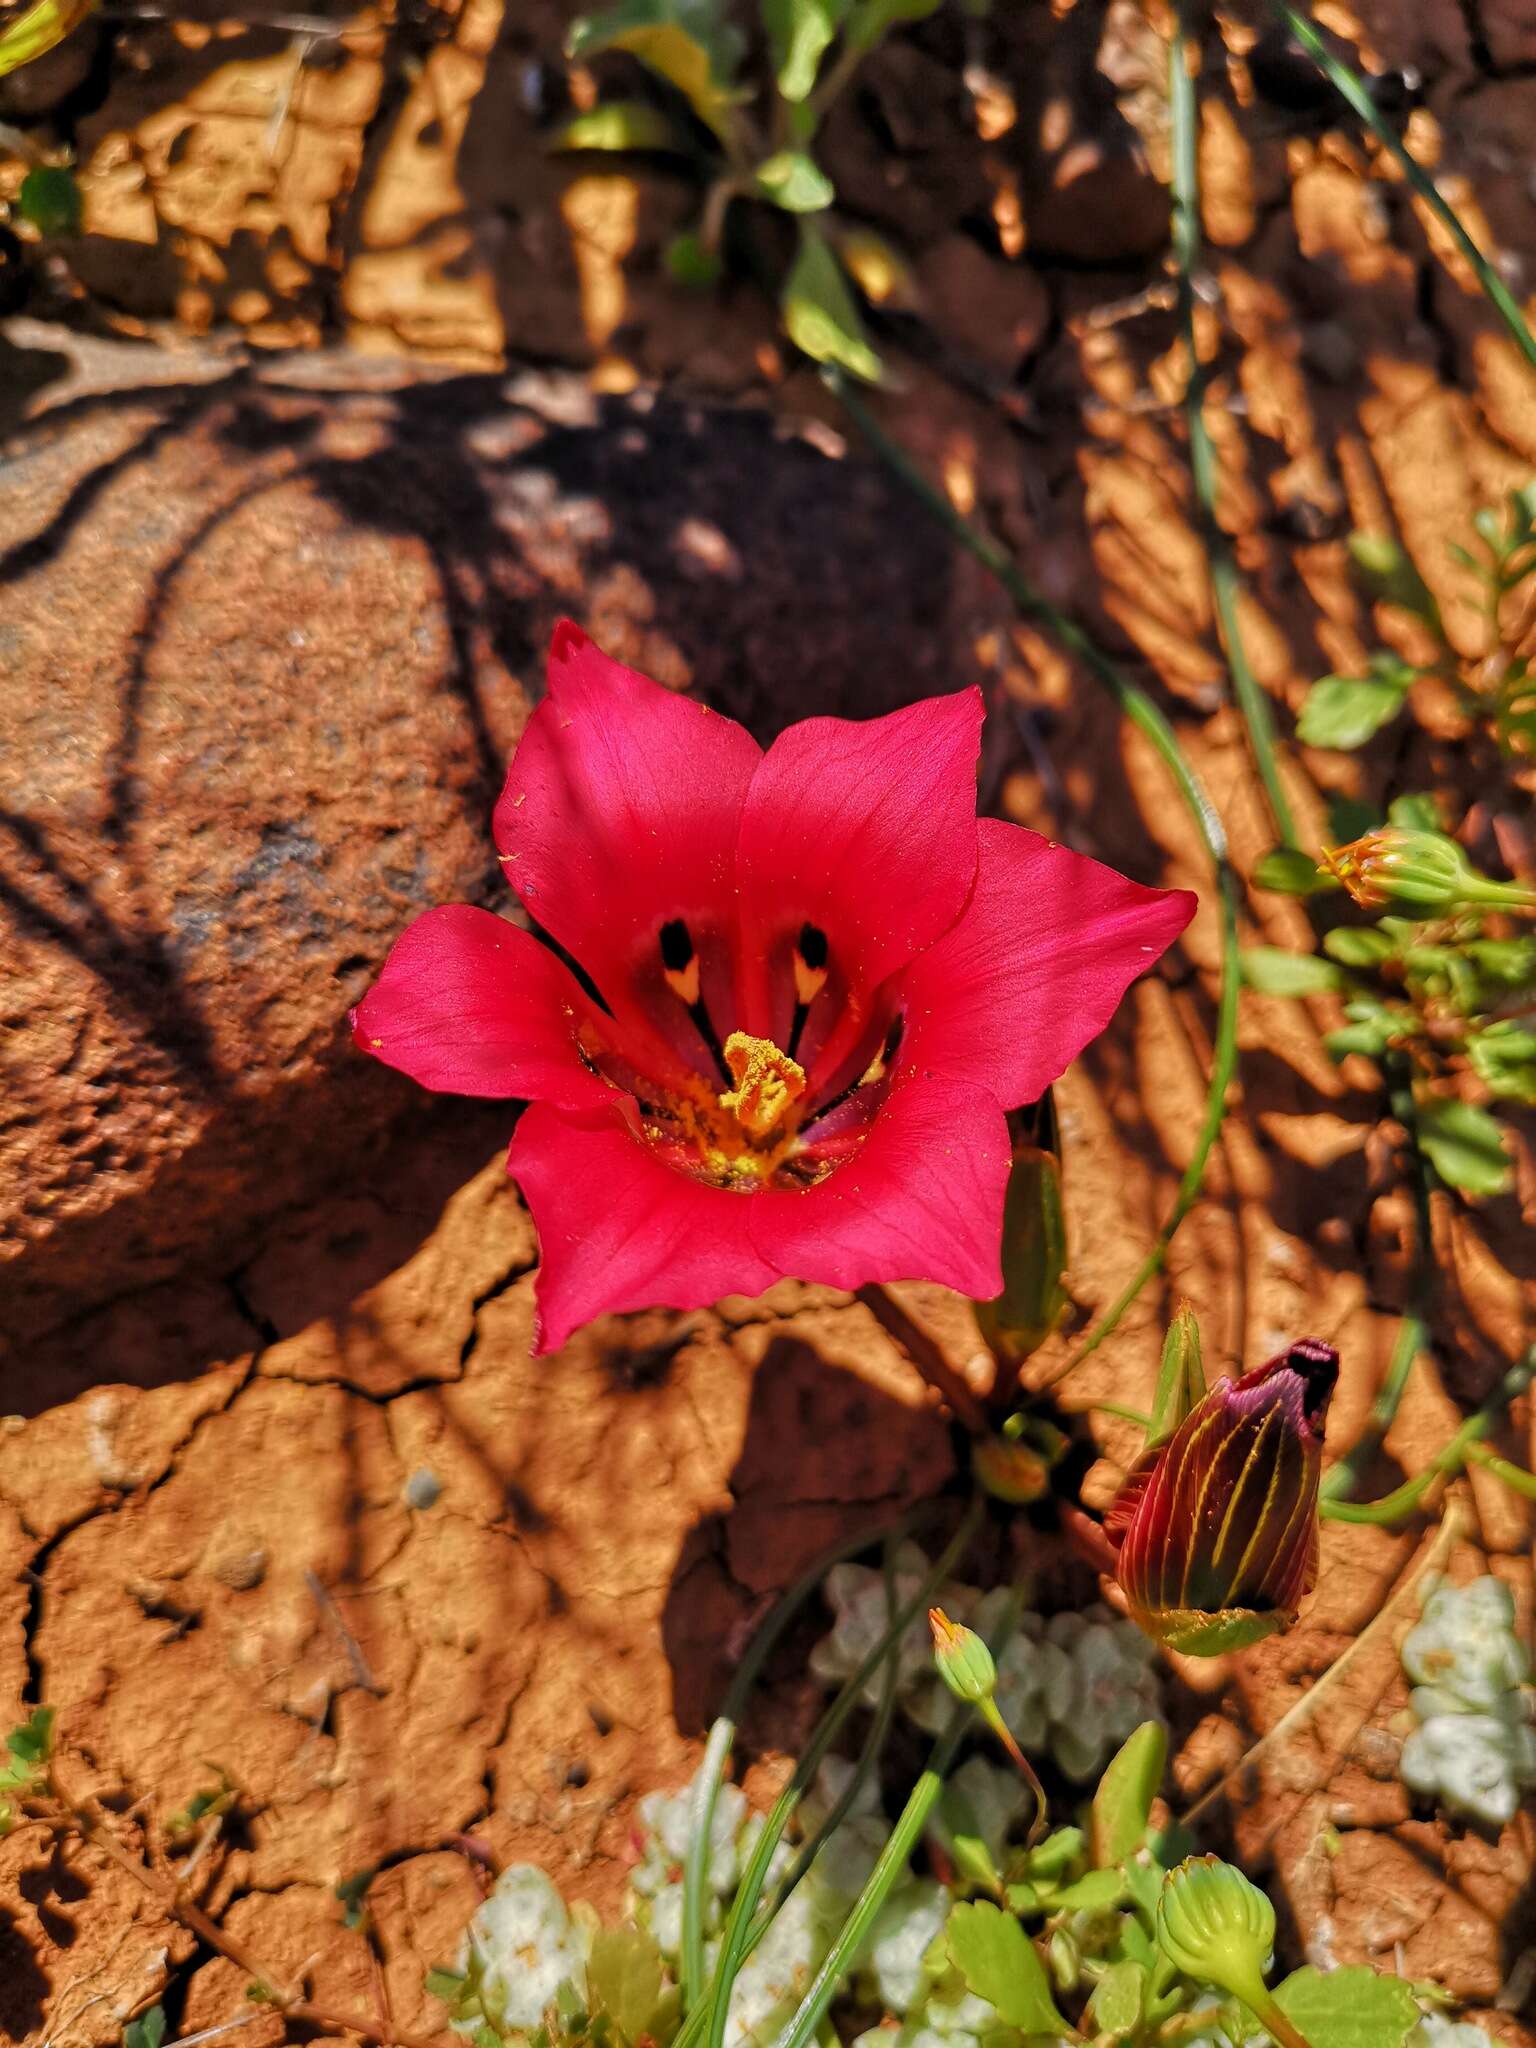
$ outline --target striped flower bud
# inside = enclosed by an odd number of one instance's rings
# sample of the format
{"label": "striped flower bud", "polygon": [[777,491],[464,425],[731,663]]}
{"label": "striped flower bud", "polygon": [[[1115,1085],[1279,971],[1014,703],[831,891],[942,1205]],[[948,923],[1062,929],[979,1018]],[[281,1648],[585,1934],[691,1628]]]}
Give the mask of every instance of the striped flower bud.
{"label": "striped flower bud", "polygon": [[1317,1577],[1318,1505],[1324,1420],[1337,1375],[1338,1353],[1328,1344],[1306,1338],[1261,1368],[1234,1380],[1220,1379],[1166,1441],[1151,1450],[1130,1474],[1105,1519],[1104,1534],[1117,1556],[1115,1574],[1134,1618],[1156,1641],[1185,1654],[1214,1655],[1245,1646],[1289,1625]]}

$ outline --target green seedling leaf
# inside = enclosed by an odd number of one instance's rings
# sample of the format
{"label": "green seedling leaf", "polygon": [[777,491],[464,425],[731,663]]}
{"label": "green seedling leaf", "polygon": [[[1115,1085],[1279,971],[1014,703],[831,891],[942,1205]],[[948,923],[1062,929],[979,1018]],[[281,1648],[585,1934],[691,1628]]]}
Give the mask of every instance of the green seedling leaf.
{"label": "green seedling leaf", "polygon": [[1164,1341],[1146,1445],[1150,1450],[1171,1435],[1206,1391],[1201,1334],[1193,1309],[1188,1302],[1181,1302],[1171,1321]]}
{"label": "green seedling leaf", "polygon": [[1141,2023],[1149,1972],[1136,1960],[1122,1960],[1112,1964],[1100,1979],[1089,2002],[1088,2010],[1096,2032],[1116,2036],[1131,2034]]}
{"label": "green seedling leaf", "polygon": [[1499,1195],[1509,1187],[1513,1176],[1513,1162],[1505,1148],[1503,1128],[1487,1110],[1455,1098],[1432,1097],[1418,1104],[1415,1122],[1419,1145],[1443,1180],[1464,1193],[1483,1196]]}
{"label": "green seedling leaf", "polygon": [[1370,969],[1378,967],[1396,955],[1399,949],[1396,941],[1388,934],[1377,928],[1339,927],[1327,933],[1322,942],[1328,956],[1345,967]]}
{"label": "green seedling leaf", "polygon": [[608,49],[623,49],[682,94],[698,118],[724,143],[728,135],[732,109],[741,96],[732,82],[742,47],[738,32],[723,20],[709,0],[623,0],[603,15],[583,17],[574,24],[567,39],[567,53],[574,58],[587,57]]}
{"label": "green seedling leaf", "polygon": [[1419,2011],[1410,1986],[1398,1977],[1380,1975],[1364,1967],[1344,1968],[1322,1973],[1309,1966],[1296,1971],[1275,1990],[1276,2002],[1314,2048],[1404,2048],[1419,2023]]}
{"label": "green seedling leaf", "polygon": [[1273,892],[1304,897],[1339,890],[1342,886],[1337,878],[1318,866],[1313,858],[1298,849],[1276,848],[1261,858],[1254,868],[1252,878],[1255,886]]}
{"label": "green seedling leaf", "polygon": [[1536,1034],[1510,1019],[1492,1024],[1470,1038],[1467,1049],[1473,1069],[1495,1097],[1536,1104]]}
{"label": "green seedling leaf", "polygon": [[873,48],[897,25],[924,20],[937,11],[943,0],[857,0],[847,25],[847,41],[853,48],[866,51]]}
{"label": "green seedling leaf", "polygon": [[377,1866],[372,1866],[340,1881],[335,1888],[335,1895],[341,1903],[343,1924],[348,1930],[359,1931],[367,1924],[367,1894],[377,1873]]}
{"label": "green seedling leaf", "polygon": [[603,103],[566,121],[549,140],[549,148],[558,151],[600,151],[605,152],[656,151],[691,155],[693,147],[663,109],[641,100],[617,100]]}
{"label": "green seedling leaf", "polygon": [[81,192],[73,171],[61,166],[37,166],[28,172],[19,189],[16,204],[21,217],[45,237],[71,236],[79,233],[82,210]]}
{"label": "green seedling leaf", "polygon": [[93,11],[94,0],[36,0],[36,4],[27,8],[0,31],[0,77],[39,57],[58,44]]}
{"label": "green seedling leaf", "polygon": [[1440,613],[1437,603],[1406,551],[1396,542],[1385,536],[1357,533],[1350,536],[1349,549],[1355,565],[1375,597],[1416,615],[1438,637],[1443,637]]}
{"label": "green seedling leaf", "polygon": [[1297,737],[1306,745],[1349,751],[1361,746],[1399,712],[1417,672],[1401,661],[1365,677],[1326,676],[1310,686],[1297,721]]}
{"label": "green seedling leaf", "polygon": [[665,2003],[665,1975],[660,1954],[653,1937],[638,1928],[603,1928],[594,1935],[587,1967],[588,1998],[594,2011],[608,2016],[626,2041],[637,2044],[644,2036],[659,2042],[663,2037],[656,2023]]}
{"label": "green seedling leaf", "polygon": [[1336,991],[1347,985],[1338,965],[1312,955],[1292,953],[1280,948],[1258,947],[1243,950],[1241,958],[1243,984],[1259,993],[1288,997],[1302,997]]}
{"label": "green seedling leaf", "polygon": [[795,105],[804,101],[814,87],[822,59],[847,12],[849,0],[762,0],[761,13],[768,36],[778,90],[784,99]]}
{"label": "green seedling leaf", "polygon": [[1411,831],[1441,831],[1441,821],[1437,799],[1430,793],[1406,793],[1393,799],[1388,808],[1388,821],[1392,826]]}
{"label": "green seedling leaf", "polygon": [[808,154],[799,150],[784,150],[764,162],[757,170],[757,183],[762,195],[786,212],[804,214],[820,211],[831,205],[836,194],[833,185]]}
{"label": "green seedling leaf", "polygon": [[425,1988],[428,1994],[451,2006],[456,2004],[466,1987],[467,1979],[463,1974],[443,1968],[433,1968],[426,1973]]}
{"label": "green seedling leaf", "polygon": [[836,363],[864,381],[875,383],[881,379],[882,365],[866,337],[843,272],[825,239],[808,221],[802,221],[800,249],[784,286],[781,309],[788,337],[813,361]]}
{"label": "green seedling leaf", "polygon": [[51,1754],[56,1710],[47,1705],[36,1709],[25,1723],[13,1728],[6,1737],[6,1745],[11,1754],[21,1764],[33,1767],[46,1761]]}
{"label": "green seedling leaf", "polygon": [[1122,1870],[1116,1869],[1093,1869],[1063,1888],[1052,1893],[1049,1903],[1051,1912],[1063,1911],[1103,1913],[1120,1904],[1126,1894],[1126,1884]]}
{"label": "green seedling leaf", "polygon": [[1108,1765],[1093,1797],[1091,1828],[1092,1860],[1100,1872],[1120,1865],[1137,1853],[1146,1837],[1153,1802],[1161,1787],[1167,1756],[1167,1737],[1161,1723],[1147,1721],[1135,1730]]}
{"label": "green seedling leaf", "polygon": [[1020,1143],[1014,1146],[1006,1192],[1001,1245],[1003,1292],[994,1300],[976,1305],[982,1334],[995,1355],[1013,1365],[1021,1364],[1055,1331],[1069,1305],[1064,1284],[1067,1252],[1060,1166],[1055,1153],[1032,1144]]}
{"label": "green seedling leaf", "polygon": [[1043,1963],[1015,1916],[987,1901],[956,1904],[950,1915],[945,1934],[950,1958],[971,1992],[993,2004],[1004,2023],[1035,2033],[1064,2033],[1069,2025],[1055,2006]]}
{"label": "green seedling leaf", "polygon": [[716,283],[723,273],[723,261],[718,251],[711,249],[696,232],[684,231],[675,236],[666,246],[664,260],[668,273],[676,283],[694,289],[706,288]]}
{"label": "green seedling leaf", "polygon": [[122,2038],[124,2048],[161,2048],[166,2026],[166,2019],[162,2008],[157,2004],[124,2027]]}
{"label": "green seedling leaf", "polygon": [[1471,522],[1474,530],[1495,557],[1501,559],[1507,548],[1502,523],[1497,513],[1492,508],[1482,507],[1474,513]]}

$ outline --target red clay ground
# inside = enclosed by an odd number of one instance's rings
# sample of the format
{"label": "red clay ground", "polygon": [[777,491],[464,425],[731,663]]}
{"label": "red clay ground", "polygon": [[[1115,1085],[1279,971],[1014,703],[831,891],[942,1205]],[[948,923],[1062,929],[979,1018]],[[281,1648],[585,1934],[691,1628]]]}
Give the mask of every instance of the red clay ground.
{"label": "red clay ground", "polygon": [[[0,843],[25,991],[8,1009],[13,1221],[0,1494],[17,1571],[0,1597],[0,1717],[56,1702],[69,1782],[166,1817],[221,1763],[240,1786],[242,1823],[205,1867],[208,1910],[274,1968],[314,1963],[316,1998],[432,2027],[420,1987],[478,1896],[474,1865],[444,1840],[465,1829],[605,1906],[622,1892],[634,1797],[683,1778],[749,1620],[818,1548],[944,1483],[953,1451],[915,1376],[858,1303],[797,1287],[702,1316],[611,1319],[536,1365],[526,1354],[532,1233],[499,1165],[503,1114],[382,1094],[345,1059],[339,1015],[418,902],[488,890],[485,778],[525,717],[551,612],[570,606],[625,654],[769,728],[809,709],[862,710],[979,671],[995,692],[984,799],[1142,877],[1210,890],[1159,763],[982,580],[835,456],[837,416],[745,286],[719,304],[682,300],[658,275],[659,240],[687,207],[678,180],[546,156],[518,81],[559,47],[560,12],[474,0],[307,59],[268,147],[295,57],[281,37],[134,28],[98,105],[77,120],[91,232],[69,260],[95,325],[234,322],[269,349],[337,338],[487,369],[506,351],[590,370],[610,393],[655,376],[821,425],[745,457],[738,425],[700,415],[689,460],[645,412],[590,412],[576,380],[432,387],[279,356],[193,403],[231,355],[143,356],[136,394],[93,401],[46,383],[22,443],[34,489],[6,515],[7,627],[45,686],[24,709],[4,797],[22,827]],[[883,418],[1006,536],[1035,576],[1150,675],[1224,815],[1244,874],[1272,840],[1216,650],[1176,411],[1182,375],[1171,314],[1141,296],[1161,279],[1159,52],[1130,10],[1076,10],[1062,29],[1023,9],[969,53],[939,24],[890,47],[833,135],[839,192],[910,251],[927,310],[881,337],[897,372]],[[1471,628],[1446,541],[1536,462],[1536,403],[1527,374],[1371,150],[1253,94],[1233,23],[1226,64],[1209,52],[1204,153],[1224,508],[1250,588],[1244,632],[1284,729],[1313,676],[1358,661],[1377,631],[1345,571],[1350,526],[1399,529],[1460,633]],[[1371,1077],[1325,1058],[1329,1008],[1245,998],[1241,1081],[1206,1190],[1157,1285],[1082,1374],[1083,1390],[1144,1396],[1170,1303],[1191,1296],[1215,1360],[1260,1359],[1302,1329],[1339,1343],[1346,1367],[1330,1440],[1359,1432],[1403,1303],[1410,1207]],[[1532,2015],[1486,2014],[1533,1932],[1529,1826],[1494,1841],[1411,1813],[1394,1771],[1401,1684],[1386,1640],[1232,1798],[1229,1836],[1278,1893],[1289,1951],[1438,1977],[1508,2043],[1536,2044]],[[1185,945],[1060,1088],[1077,1329],[1115,1294],[1166,1210],[1199,1121],[1213,1015],[1215,932],[1209,900]],[[0,2021],[22,2040],[94,2048],[192,1959],[186,2029],[230,2012],[244,1980],[193,1946],[94,1851],[51,1857],[26,1833],[0,1846]],[[1413,144],[1473,187],[1493,234],[1530,279],[1536,231],[1524,189],[1536,91],[1518,7],[1373,9],[1371,54],[1426,73]],[[1515,1194],[1477,1209],[1438,1205],[1437,1373],[1420,1368],[1376,1479],[1415,1470],[1532,1334],[1536,1160],[1524,1135]],[[1320,1591],[1294,1635],[1187,1678],[1174,1803],[1193,1800],[1377,1612],[1425,1533],[1328,1529]],[[1293,751],[1287,781],[1312,836],[1327,792],[1440,787],[1527,816],[1431,720],[1355,761]],[[742,473],[812,497],[835,469],[885,586],[839,563],[807,602],[803,561],[733,526]],[[1531,1623],[1530,1513],[1480,1476],[1456,1571],[1499,1570]],[[640,431],[680,481],[648,527],[623,437]],[[378,1862],[373,1945],[341,1928],[334,1885]],[[963,1307],[923,1289],[912,1300],[962,1370],[977,1350]],[[808,1704],[791,1669],[772,1687],[760,1739],[788,1745]],[[1249,936],[1294,945],[1311,929],[1297,904],[1254,896]],[[188,759],[215,763],[218,795],[179,839]],[[16,369],[46,378],[58,336],[18,324]],[[130,1144],[91,1156],[105,1091]],[[402,1499],[423,1467],[444,1485],[430,1511]],[[965,86],[967,54],[1008,92]],[[1530,1459],[1523,1414],[1502,1446]]]}

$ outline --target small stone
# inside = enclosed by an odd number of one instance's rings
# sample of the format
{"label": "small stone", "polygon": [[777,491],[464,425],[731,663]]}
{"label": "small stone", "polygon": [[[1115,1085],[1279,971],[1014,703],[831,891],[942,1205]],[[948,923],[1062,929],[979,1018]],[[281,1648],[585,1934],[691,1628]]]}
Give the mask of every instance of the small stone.
{"label": "small stone", "polygon": [[214,1564],[214,1576],[231,1591],[249,1591],[260,1585],[266,1576],[268,1561],[266,1550],[258,1547],[230,1552]]}
{"label": "small stone", "polygon": [[402,1497],[407,1506],[416,1510],[426,1510],[434,1506],[441,1496],[443,1489],[442,1484],[436,1473],[429,1467],[423,1466],[412,1473],[403,1488]]}

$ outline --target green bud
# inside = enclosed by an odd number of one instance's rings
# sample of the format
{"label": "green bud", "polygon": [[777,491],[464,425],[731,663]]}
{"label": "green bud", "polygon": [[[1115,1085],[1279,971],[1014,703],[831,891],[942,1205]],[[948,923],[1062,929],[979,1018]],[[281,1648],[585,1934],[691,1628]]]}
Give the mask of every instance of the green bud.
{"label": "green bud", "polygon": [[1241,2000],[1262,2017],[1270,2005],[1264,1977],[1274,1944],[1276,1922],[1273,1904],[1238,1869],[1210,1855],[1186,1859],[1165,1877],[1158,1901],[1157,1930],[1160,1947],[1181,1973],[1198,1982],[1211,1984]]}
{"label": "green bud", "polygon": [[1052,1975],[1059,1990],[1067,1994],[1076,1988],[1081,1975],[1081,1952],[1078,1944],[1064,1928],[1057,1928],[1051,1935],[1048,1947],[1048,1955]]}
{"label": "green bud", "polygon": [[976,1706],[991,1699],[996,1685],[996,1670],[993,1658],[984,1640],[975,1632],[961,1624],[956,1624],[936,1606],[929,1611],[936,1666],[946,1686],[960,1700]]}
{"label": "green bud", "polygon": [[1536,891],[1496,881],[1474,868],[1457,842],[1437,831],[1386,826],[1342,847],[1324,850],[1323,863],[1360,905],[1374,909],[1393,899],[1431,909],[1449,909],[1460,905],[1481,904],[1514,908],[1536,906]]}

